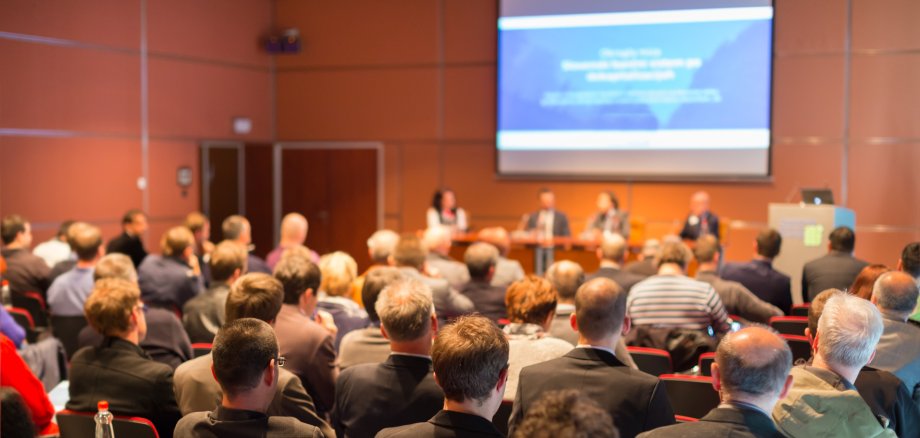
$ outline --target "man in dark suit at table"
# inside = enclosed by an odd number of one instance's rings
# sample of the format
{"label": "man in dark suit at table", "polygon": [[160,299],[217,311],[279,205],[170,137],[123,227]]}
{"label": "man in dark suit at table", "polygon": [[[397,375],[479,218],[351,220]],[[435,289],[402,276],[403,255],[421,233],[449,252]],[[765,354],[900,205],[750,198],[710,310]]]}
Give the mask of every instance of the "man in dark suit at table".
{"label": "man in dark suit at table", "polygon": [[567,216],[563,213],[555,210],[555,197],[553,192],[547,188],[542,188],[539,193],[540,209],[527,216],[526,226],[526,230],[530,231],[534,231],[545,236],[551,233],[552,237],[570,237],[571,233]]}
{"label": "man in dark suit at table", "polygon": [[579,333],[578,346],[563,357],[523,368],[520,374],[519,385],[509,425],[511,434],[542,394],[548,391],[571,388],[578,388],[610,413],[623,438],[633,438],[640,432],[675,423],[674,414],[663,385],[658,378],[629,367],[617,358],[614,351],[621,336],[629,331],[630,325],[626,312],[626,292],[610,279],[598,278],[586,283],[576,291],[575,302],[576,311],[572,317],[573,325]]}
{"label": "man in dark suit at table", "polygon": [[710,198],[708,193],[704,191],[700,191],[692,194],[690,205],[690,212],[685,220],[683,227],[679,235],[683,240],[697,240],[700,236],[709,234],[714,235],[718,240],[720,230],[719,217],[710,211]]}
{"label": "man in dark suit at table", "polygon": [[780,253],[782,238],[778,231],[771,228],[760,230],[755,240],[755,254],[753,259],[746,263],[728,263],[722,269],[720,275],[722,279],[739,282],[759,298],[777,307],[785,313],[789,312],[793,303],[791,293],[791,278],[773,268],[772,261]]}
{"label": "man in dark suit at table", "polygon": [[852,255],[855,247],[855,235],[852,229],[845,226],[841,226],[834,229],[829,236],[829,253],[804,265],[802,277],[802,291],[803,299],[809,302],[818,294],[827,289],[847,290],[868,262],[856,258]]}
{"label": "man in dark suit at table", "polygon": [[639,438],[672,438],[734,437],[779,438],[785,436],[777,430],[770,415],[777,401],[785,396],[793,381],[789,375],[792,364],[792,353],[785,341],[767,329],[759,327],[750,327],[724,337],[718,348],[715,362],[712,366],[713,386],[721,395],[722,403],[697,422],[684,423],[657,429],[641,434]]}

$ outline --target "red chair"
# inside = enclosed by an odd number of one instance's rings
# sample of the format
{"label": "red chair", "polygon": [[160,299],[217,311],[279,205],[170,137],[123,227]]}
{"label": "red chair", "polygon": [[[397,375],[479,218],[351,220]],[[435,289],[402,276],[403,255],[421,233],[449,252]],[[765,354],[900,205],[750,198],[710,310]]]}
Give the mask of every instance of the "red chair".
{"label": "red chair", "polygon": [[35,327],[49,327],[48,318],[47,307],[43,297],[38,292],[33,292],[17,293],[15,292],[11,294],[11,300],[14,307],[26,309],[32,317]]}
{"label": "red chair", "polygon": [[793,362],[795,363],[799,361],[806,361],[810,359],[813,353],[812,346],[809,340],[806,336],[796,335],[784,335],[780,335],[787,341],[793,356]]}
{"label": "red chair", "polygon": [[808,327],[808,317],[788,316],[781,317],[771,317],[768,325],[781,334],[794,335],[800,336],[804,334],[804,329]]}
{"label": "red chair", "polygon": [[715,359],[715,352],[708,352],[701,355],[699,359],[699,372],[701,376],[711,376],[711,366]]}
{"label": "red chair", "polygon": [[203,356],[209,354],[212,348],[212,343],[192,343],[191,346],[193,350],[194,356],[195,358]]}
{"label": "red chair", "polygon": [[660,376],[674,411],[674,414],[698,419],[704,416],[719,405],[720,399],[719,395],[712,386],[712,377],[666,374]]}
{"label": "red chair", "polygon": [[807,318],[809,309],[810,307],[810,303],[805,303],[803,304],[793,305],[790,312],[790,316],[798,316]]}
{"label": "red chair", "polygon": [[699,419],[680,415],[675,415],[675,419],[677,423],[699,422]]}
{"label": "red chair", "polygon": [[[65,409],[56,413],[56,417],[62,437],[71,438],[95,438],[95,412],[78,412]],[[147,419],[140,417],[121,416],[115,415],[113,419],[113,428],[116,437],[145,438],[159,438],[159,434],[152,422]]]}
{"label": "red chair", "polygon": [[659,349],[643,347],[628,346],[627,349],[636,364],[640,370],[649,374],[656,376],[673,372],[672,360],[668,351]]}

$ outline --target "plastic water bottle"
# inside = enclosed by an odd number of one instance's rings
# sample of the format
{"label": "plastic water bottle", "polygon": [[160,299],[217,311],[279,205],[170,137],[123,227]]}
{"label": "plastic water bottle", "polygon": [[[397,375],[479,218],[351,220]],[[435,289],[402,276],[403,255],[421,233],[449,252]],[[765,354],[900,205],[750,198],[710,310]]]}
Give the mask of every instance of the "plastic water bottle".
{"label": "plastic water bottle", "polygon": [[115,436],[113,428],[113,416],[108,409],[108,402],[104,400],[97,403],[98,412],[95,416],[95,438],[114,438]]}

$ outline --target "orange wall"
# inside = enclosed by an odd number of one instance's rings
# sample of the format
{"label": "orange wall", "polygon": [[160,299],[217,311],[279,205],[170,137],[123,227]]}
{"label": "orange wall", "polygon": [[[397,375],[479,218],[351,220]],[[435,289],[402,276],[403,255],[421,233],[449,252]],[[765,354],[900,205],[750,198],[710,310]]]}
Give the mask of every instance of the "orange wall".
{"label": "orange wall", "polygon": [[[501,180],[494,175],[495,23],[497,11],[496,0],[353,0],[334,2],[275,0],[277,26],[299,28],[305,44],[301,55],[277,57],[277,119],[279,140],[373,140],[385,142],[386,226],[407,231],[424,227],[424,210],[437,186],[453,187],[476,228],[494,224],[515,227],[521,214],[534,208],[537,188],[546,185],[556,190],[558,207],[571,215],[576,232],[582,227],[599,189],[614,189],[633,214],[649,220],[649,235],[661,235],[686,213],[689,194],[703,188],[712,194],[714,211],[733,220],[727,257],[740,260],[750,256],[752,236],[767,222],[767,203],[784,201],[800,187],[829,185],[840,199],[844,179],[849,190],[846,205],[857,212],[859,256],[893,265],[904,243],[920,239],[920,175],[912,169],[920,159],[920,124],[914,123],[920,105],[920,32],[915,24],[920,17],[920,2],[909,0],[890,1],[852,0],[852,27],[847,27],[846,0],[778,0],[776,9],[773,182],[760,184],[594,183]],[[852,40],[847,64],[846,35]],[[849,94],[849,111],[845,111],[845,94]]]}
{"label": "orange wall", "polygon": [[[259,38],[271,28],[271,2],[267,0],[89,0],[77,2],[62,0],[4,0],[0,5],[0,113],[0,215],[19,213],[32,220],[37,242],[49,237],[62,219],[76,218],[102,224],[106,239],[120,232],[119,218],[128,208],[145,208],[152,221],[146,241],[149,249],[156,249],[160,234],[168,227],[182,222],[186,213],[199,208],[199,142],[204,139],[268,141],[272,138],[272,89],[271,58],[258,47]],[[175,181],[178,166],[191,166],[195,183],[184,197]],[[231,118],[245,115],[253,120],[253,133],[243,136],[232,134]],[[142,60],[146,60],[147,99],[142,98]],[[147,190],[139,190],[135,181],[146,174],[142,163],[147,162]],[[142,148],[145,110],[148,130],[146,150]],[[148,53],[141,53],[141,40],[146,39]]]}

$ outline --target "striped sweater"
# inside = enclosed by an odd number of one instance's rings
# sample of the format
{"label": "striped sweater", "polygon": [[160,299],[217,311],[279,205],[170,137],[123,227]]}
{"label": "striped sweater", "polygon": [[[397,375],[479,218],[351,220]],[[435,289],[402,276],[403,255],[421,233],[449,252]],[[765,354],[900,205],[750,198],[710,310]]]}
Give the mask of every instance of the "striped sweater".
{"label": "striped sweater", "polygon": [[644,325],[704,330],[711,326],[715,332],[722,333],[728,332],[730,327],[726,312],[720,297],[709,283],[697,281],[684,276],[674,275],[655,275],[634,285],[629,294],[627,301],[627,312],[631,319],[633,325]]}

